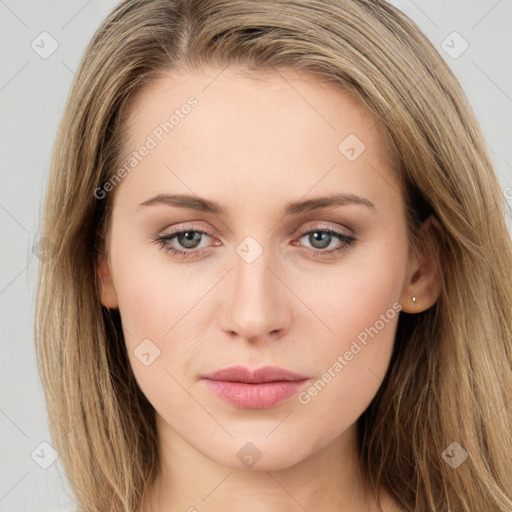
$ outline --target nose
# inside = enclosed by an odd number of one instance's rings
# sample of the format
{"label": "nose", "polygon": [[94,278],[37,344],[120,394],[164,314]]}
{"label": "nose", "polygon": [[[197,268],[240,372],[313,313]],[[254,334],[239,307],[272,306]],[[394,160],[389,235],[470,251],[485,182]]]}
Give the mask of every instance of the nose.
{"label": "nose", "polygon": [[270,261],[268,251],[264,250],[256,260],[249,263],[236,253],[234,255],[234,267],[227,285],[228,290],[224,290],[226,299],[223,303],[222,328],[232,337],[247,341],[251,343],[279,338],[288,330],[291,314],[289,307],[290,294],[283,282],[283,276],[279,277],[279,268]]}

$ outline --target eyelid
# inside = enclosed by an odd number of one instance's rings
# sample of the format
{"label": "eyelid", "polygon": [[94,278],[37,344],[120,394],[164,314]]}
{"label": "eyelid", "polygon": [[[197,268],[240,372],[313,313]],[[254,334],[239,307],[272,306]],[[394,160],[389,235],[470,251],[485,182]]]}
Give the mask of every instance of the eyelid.
{"label": "eyelid", "polygon": [[337,225],[335,226],[328,224],[324,225],[316,223],[313,223],[308,226],[300,229],[298,233],[299,237],[301,237],[314,231],[332,230],[338,232],[347,236],[348,237],[355,237],[356,233],[352,230],[350,230],[346,227]]}
{"label": "eyelid", "polygon": [[[343,234],[349,237],[355,236],[357,234],[343,226],[334,226],[327,224],[310,223],[308,226],[302,228],[298,231],[296,236],[300,238],[306,234],[308,234],[312,231],[317,230],[330,230],[339,231]],[[192,231],[204,233],[213,238],[218,238],[212,231],[202,226],[192,223],[185,226],[179,224],[163,231],[159,236],[168,236],[185,231]]]}
{"label": "eyelid", "polygon": [[197,232],[204,233],[213,238],[218,238],[214,235],[213,231],[206,228],[202,226],[198,225],[191,223],[193,224],[181,225],[177,225],[170,228],[163,230],[159,236],[169,236],[178,233],[186,231],[192,231]]}

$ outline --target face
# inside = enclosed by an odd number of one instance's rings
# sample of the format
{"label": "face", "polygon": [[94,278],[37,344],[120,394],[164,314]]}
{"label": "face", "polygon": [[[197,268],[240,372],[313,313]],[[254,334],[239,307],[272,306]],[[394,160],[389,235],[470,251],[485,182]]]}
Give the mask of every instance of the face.
{"label": "face", "polygon": [[[308,458],[351,430],[376,393],[387,370],[410,269],[404,205],[383,134],[373,120],[344,92],[308,74],[291,71],[244,76],[229,69],[169,74],[143,91],[130,108],[124,172],[115,187],[112,221],[107,242],[107,259],[98,259],[103,276],[109,276],[101,302],[110,307],[119,307],[131,366],[141,389],[157,411],[159,430],[175,436],[212,460],[234,468],[249,467],[247,456],[259,458],[257,469],[281,469]],[[214,372],[231,367],[244,367],[218,374]]]}

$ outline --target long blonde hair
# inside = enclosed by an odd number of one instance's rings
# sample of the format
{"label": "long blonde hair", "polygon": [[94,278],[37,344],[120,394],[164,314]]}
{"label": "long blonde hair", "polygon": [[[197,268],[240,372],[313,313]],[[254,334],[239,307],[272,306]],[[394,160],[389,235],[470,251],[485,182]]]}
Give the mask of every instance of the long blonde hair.
{"label": "long blonde hair", "polygon": [[[512,468],[512,246],[505,220],[507,206],[477,121],[456,78],[429,41],[406,15],[380,0],[126,0],[119,3],[96,32],[83,57],[71,89],[54,148],[41,228],[52,248],[49,260],[40,264],[36,311],[35,336],[39,369],[46,397],[52,438],[82,511],[136,511],[159,463],[154,410],[137,385],[127,358],[119,312],[101,306],[96,276],[96,252],[103,249],[112,209],[112,195],[99,200],[93,192],[109,180],[120,166],[129,102],[150,82],[171,70],[196,69],[209,64],[255,70],[290,68],[317,73],[356,98],[386,131],[398,163],[396,171],[406,187],[410,239],[426,214],[435,216],[444,233],[440,241],[443,281],[441,295],[434,306],[417,315],[401,312],[390,368],[376,398],[358,421],[361,464],[374,490],[383,484],[407,511],[457,512],[512,511]],[[455,470],[440,454],[455,441],[468,453],[468,459]]]}

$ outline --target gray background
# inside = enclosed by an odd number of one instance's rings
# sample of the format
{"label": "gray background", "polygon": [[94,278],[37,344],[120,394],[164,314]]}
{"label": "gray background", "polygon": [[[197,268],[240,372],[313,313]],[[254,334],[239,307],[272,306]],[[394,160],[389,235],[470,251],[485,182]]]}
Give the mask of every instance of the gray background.
{"label": "gray background", "polygon": [[[51,448],[41,443],[50,441],[44,401],[36,366],[33,336],[33,319],[38,259],[32,249],[40,238],[38,226],[53,141],[73,76],[85,47],[102,20],[117,2],[112,1],[86,0],[0,0],[1,74],[0,78],[1,124],[1,153],[0,222],[2,238],[0,276],[1,352],[0,440],[2,465],[0,475],[0,512],[25,510],[30,511],[71,510],[73,501],[58,459],[46,469],[42,468],[52,462]],[[488,143],[505,195],[512,206],[511,136],[512,132],[512,75],[511,66],[512,44],[512,0],[441,0],[429,1],[393,0],[395,4],[415,21],[438,49],[458,77],[474,109]],[[43,54],[51,49],[52,37],[59,46],[49,57]],[[466,40],[469,47],[459,55]]]}

